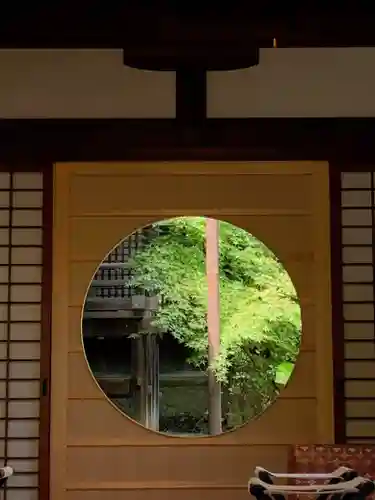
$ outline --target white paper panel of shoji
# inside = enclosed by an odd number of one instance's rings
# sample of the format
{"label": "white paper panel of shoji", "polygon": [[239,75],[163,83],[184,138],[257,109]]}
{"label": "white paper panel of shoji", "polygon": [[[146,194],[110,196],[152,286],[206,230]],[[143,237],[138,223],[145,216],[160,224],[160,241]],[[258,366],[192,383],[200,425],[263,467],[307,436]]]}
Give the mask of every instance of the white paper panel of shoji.
{"label": "white paper panel of shoji", "polygon": [[30,173],[20,172],[10,173],[0,172],[0,179],[0,464],[6,463],[14,468],[15,473],[8,481],[7,486],[3,493],[5,500],[38,500],[40,387],[41,294],[42,288],[42,224],[43,180],[42,173]]}
{"label": "white paper panel of shoji", "polygon": [[374,256],[373,239],[375,227],[374,221],[375,199],[373,174],[369,172],[344,172],[341,177],[342,255],[343,304],[344,330],[346,421],[346,434],[349,442],[363,442],[375,437],[375,344],[374,313]]}

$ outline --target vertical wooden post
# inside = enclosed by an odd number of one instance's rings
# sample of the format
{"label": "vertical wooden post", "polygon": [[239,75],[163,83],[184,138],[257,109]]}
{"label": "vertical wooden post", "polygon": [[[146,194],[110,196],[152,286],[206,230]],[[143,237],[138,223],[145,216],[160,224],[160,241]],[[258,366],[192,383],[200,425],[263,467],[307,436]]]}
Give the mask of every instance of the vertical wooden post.
{"label": "vertical wooden post", "polygon": [[206,118],[206,71],[203,69],[179,68],[176,72],[176,118],[178,123],[189,126],[194,126],[203,122]]}
{"label": "vertical wooden post", "polygon": [[145,424],[146,428],[151,429],[155,431],[159,431],[159,348],[156,334],[151,333],[142,335],[144,342],[145,370],[145,383],[146,399],[145,418],[146,416]]}
{"label": "vertical wooden post", "polygon": [[215,375],[212,369],[212,364],[219,352],[220,348],[220,301],[219,278],[219,222],[214,219],[206,218],[206,270],[208,289],[208,307],[207,314],[208,336],[208,360],[209,364],[208,373],[209,401],[209,434],[216,435],[222,433],[222,426],[221,422],[222,418],[221,385],[216,379]]}
{"label": "vertical wooden post", "polygon": [[143,334],[138,338],[136,339],[137,355],[137,383],[140,389],[137,399],[137,416],[139,421],[142,425],[147,426],[147,390],[146,367],[145,350],[144,343]]}
{"label": "vertical wooden post", "polygon": [[150,333],[145,333],[140,336],[138,344],[139,348],[139,356],[138,363],[140,376],[139,381],[141,390],[140,399],[140,422],[147,428],[155,431],[159,431],[159,348],[156,334]]}

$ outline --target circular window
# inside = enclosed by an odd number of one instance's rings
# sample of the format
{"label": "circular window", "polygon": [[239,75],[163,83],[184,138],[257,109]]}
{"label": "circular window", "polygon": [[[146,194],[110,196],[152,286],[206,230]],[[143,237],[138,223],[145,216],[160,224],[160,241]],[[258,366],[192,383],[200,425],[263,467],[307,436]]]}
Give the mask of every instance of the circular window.
{"label": "circular window", "polygon": [[277,397],[291,375],[299,351],[301,336],[301,311],[292,281],[277,257],[257,238],[230,223],[203,217],[179,217],[155,223],[136,231],[116,246],[99,266],[88,290],[83,313],[83,340],[86,357],[92,373],[104,393],[122,412],[149,429],[169,434],[185,436],[216,435],[233,429],[260,415]]}

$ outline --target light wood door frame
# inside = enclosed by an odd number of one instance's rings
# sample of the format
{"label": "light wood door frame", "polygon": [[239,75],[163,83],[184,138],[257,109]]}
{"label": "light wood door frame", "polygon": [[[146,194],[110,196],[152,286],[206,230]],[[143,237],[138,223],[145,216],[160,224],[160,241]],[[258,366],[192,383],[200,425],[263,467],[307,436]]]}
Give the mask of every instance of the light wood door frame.
{"label": "light wood door frame", "polygon": [[[63,408],[68,389],[68,357],[69,327],[67,317],[69,306],[69,266],[70,239],[69,198],[71,174],[84,174],[92,179],[98,176],[109,175],[118,175],[125,172],[129,175],[159,175],[161,183],[170,174],[178,176],[194,169],[194,174],[204,176],[214,168],[238,175],[239,187],[241,183],[241,175],[248,175],[248,168],[254,174],[270,174],[311,175],[312,197],[314,216],[320,223],[314,225],[314,234],[315,248],[321,249],[314,257],[324,279],[320,291],[320,300],[315,314],[323,326],[316,331],[316,363],[313,368],[316,372],[317,410],[317,424],[316,435],[320,442],[334,442],[332,353],[331,336],[331,309],[329,201],[328,163],[313,162],[263,163],[178,163],[124,163],[56,164],[55,170],[54,228],[53,297],[53,338],[51,359],[52,363],[51,424],[51,492],[54,500],[64,500],[67,486],[66,479],[67,415]],[[218,438],[222,443],[227,441],[237,445],[236,431]],[[157,215],[166,217],[176,215],[175,210],[160,209]],[[202,210],[191,208],[186,215],[200,215]],[[144,214],[148,211],[138,207],[131,213]],[[212,211],[219,218],[220,207]],[[121,438],[115,446],[120,446]]]}

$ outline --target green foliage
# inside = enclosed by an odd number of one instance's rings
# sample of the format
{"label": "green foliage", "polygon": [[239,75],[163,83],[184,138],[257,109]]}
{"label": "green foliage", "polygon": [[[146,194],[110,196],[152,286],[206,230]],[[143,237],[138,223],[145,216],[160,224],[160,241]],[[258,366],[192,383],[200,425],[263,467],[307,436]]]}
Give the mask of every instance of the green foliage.
{"label": "green foliage", "polygon": [[294,368],[294,364],[290,362],[284,361],[277,367],[275,379],[276,384],[285,385],[288,381],[292,373]]}
{"label": "green foliage", "polygon": [[[301,325],[300,309],[293,284],[283,266],[268,248],[252,235],[226,222],[219,223],[221,351],[213,366],[217,379],[222,382],[227,402],[226,414],[231,427],[259,414],[277,395],[280,385],[284,385],[292,371],[300,343]],[[155,316],[154,323],[161,331],[170,333],[193,352],[189,362],[200,369],[207,369],[208,338],[206,318],[207,308],[207,288],[205,262],[205,219],[200,217],[182,217],[154,224],[155,235],[145,247],[134,256],[131,263],[134,273],[133,286],[143,290],[149,295],[159,295],[160,307]]]}

